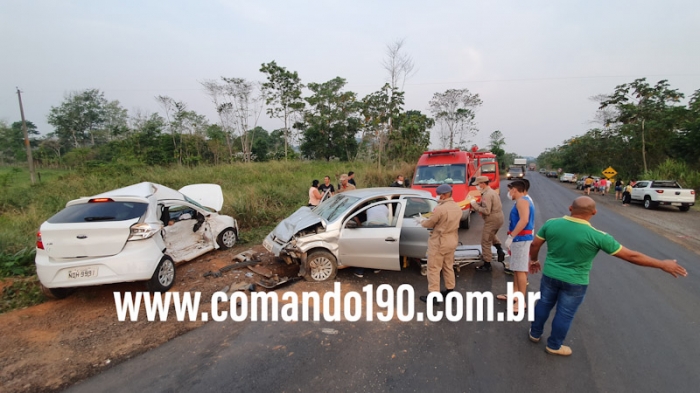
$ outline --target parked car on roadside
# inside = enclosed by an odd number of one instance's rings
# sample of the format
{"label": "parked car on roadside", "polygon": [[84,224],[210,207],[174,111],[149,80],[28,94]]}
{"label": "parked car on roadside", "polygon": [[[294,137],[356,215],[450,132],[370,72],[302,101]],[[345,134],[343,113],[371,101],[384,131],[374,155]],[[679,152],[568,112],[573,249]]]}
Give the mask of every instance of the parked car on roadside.
{"label": "parked car on roadside", "polygon": [[[367,188],[354,190],[335,195],[314,208],[302,207],[278,224],[274,230],[268,234],[263,243],[266,249],[290,264],[295,263],[300,265],[299,275],[310,281],[326,281],[334,279],[339,268],[357,267],[397,271],[401,269],[400,257],[425,258],[429,233],[415,218],[432,212],[439,202],[427,191],[396,188]],[[376,206],[386,213],[386,219],[379,222],[368,222],[366,217],[375,215],[368,211]]]}
{"label": "parked car on roadside", "polygon": [[548,172],[547,173],[547,177],[553,178],[557,178],[558,176],[556,171],[550,171]]}
{"label": "parked car on roadside", "polygon": [[215,184],[197,184],[187,186],[177,191],[155,183],[145,182],[68,202],[65,208],[41,224],[36,243],[36,270],[44,292],[49,296],[60,298],[68,296],[77,287],[144,280],[149,290],[161,292],[171,288],[175,280],[177,263],[188,261],[214,249],[225,249],[233,247],[239,235],[235,218],[217,213],[223,207],[223,196],[220,186]]}
{"label": "parked car on roadside", "polygon": [[[584,190],[585,189],[584,184],[585,186],[585,179],[588,178],[588,175],[584,175],[586,176],[581,176],[576,182],[577,186],[575,187],[580,190]],[[601,178],[598,176],[592,176],[592,177],[594,181],[599,181]]]}
{"label": "parked car on roadside", "polygon": [[677,181],[671,180],[640,180],[632,187],[631,198],[631,202],[642,202],[646,209],[652,209],[662,205],[668,205],[678,207],[680,211],[687,212],[695,203],[695,191],[692,189],[683,189]]}
{"label": "parked car on roadside", "polygon": [[576,181],[577,179],[575,174],[571,173],[564,173],[564,174],[560,176],[559,181],[561,182],[576,183]]}
{"label": "parked car on roadside", "polygon": [[547,172],[548,171],[544,168],[540,168],[539,171],[540,174],[546,174]]}

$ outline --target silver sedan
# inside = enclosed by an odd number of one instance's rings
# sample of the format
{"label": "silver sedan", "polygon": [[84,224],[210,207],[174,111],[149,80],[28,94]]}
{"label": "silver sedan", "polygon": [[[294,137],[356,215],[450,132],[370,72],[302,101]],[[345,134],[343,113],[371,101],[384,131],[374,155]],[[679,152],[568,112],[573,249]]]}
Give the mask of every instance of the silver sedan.
{"label": "silver sedan", "polygon": [[438,202],[429,192],[402,188],[366,188],[337,194],[313,208],[303,207],[281,222],[262,242],[266,249],[287,262],[300,264],[300,275],[311,281],[326,281],[334,279],[338,268],[358,267],[397,271],[401,269],[401,257],[424,258],[427,250],[428,230],[422,227],[415,218],[432,212]]}

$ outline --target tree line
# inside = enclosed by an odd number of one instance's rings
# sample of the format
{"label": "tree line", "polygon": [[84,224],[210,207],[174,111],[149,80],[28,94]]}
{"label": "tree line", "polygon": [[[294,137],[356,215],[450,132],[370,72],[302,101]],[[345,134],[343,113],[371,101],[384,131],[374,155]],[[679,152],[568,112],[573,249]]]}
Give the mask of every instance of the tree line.
{"label": "tree line", "polygon": [[642,177],[672,177],[678,180],[685,177],[690,187],[700,187],[698,172],[700,168],[700,90],[696,90],[689,98],[687,105],[680,103],[685,97],[683,93],[671,87],[667,80],[662,80],[653,85],[641,78],[628,83],[617,86],[612,93],[590,97],[599,105],[593,121],[596,126],[585,133],[565,140],[562,144],[545,150],[538,158],[538,165],[543,168],[562,168],[568,172],[597,175],[611,165],[625,179],[638,179]]}
{"label": "tree line", "polygon": [[[438,132],[442,146],[467,148],[471,137],[476,134],[475,109],[482,104],[478,94],[473,94],[467,89],[450,89],[443,93],[435,93],[429,104],[430,114],[415,110],[405,110],[403,84],[413,73],[413,61],[403,50],[403,40],[388,45],[383,65],[389,81],[379,89],[361,98],[346,88],[347,81],[340,76],[325,82],[303,84],[297,72],[288,70],[274,61],[260,65],[265,82],[257,82],[235,77],[226,77],[199,82],[216,111],[216,119],[211,119],[188,108],[187,103],[168,96],[154,97],[160,108],[158,113],[136,111],[129,113],[117,100],[108,100],[100,89],[90,89],[69,93],[59,105],[51,108],[46,120],[55,130],[45,135],[40,135],[33,124],[29,121],[30,141],[36,163],[45,166],[74,166],[94,162],[130,161],[151,165],[189,165],[305,158],[318,160],[375,161],[379,167],[387,161],[414,161],[429,147],[431,130]],[[10,124],[0,123],[0,135],[3,145],[0,149],[0,163],[20,163],[26,160],[20,122]],[[282,128],[270,131],[258,126],[262,114],[281,120]]]}

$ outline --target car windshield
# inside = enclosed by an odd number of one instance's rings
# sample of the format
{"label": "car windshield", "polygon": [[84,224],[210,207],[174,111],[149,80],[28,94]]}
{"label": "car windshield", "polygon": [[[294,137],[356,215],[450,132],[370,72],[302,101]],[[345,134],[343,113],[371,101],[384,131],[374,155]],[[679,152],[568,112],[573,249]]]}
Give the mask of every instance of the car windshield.
{"label": "car windshield", "polygon": [[513,167],[509,169],[509,172],[513,172],[517,173],[522,171],[523,170],[519,167]]}
{"label": "car windshield", "polygon": [[466,164],[437,164],[439,165],[418,166],[413,184],[440,184],[444,183],[455,184],[465,184],[466,180]]}
{"label": "car windshield", "polygon": [[323,202],[313,209],[313,212],[323,218],[328,222],[332,222],[344,213],[361,198],[353,197],[341,194],[337,194]]}
{"label": "car windshield", "polygon": [[86,203],[68,206],[64,209],[47,220],[51,224],[76,223],[93,222],[102,221],[122,221],[129,220],[141,217],[147,211],[147,203],[110,201],[106,202]]}
{"label": "car windshield", "polygon": [[482,164],[481,168],[481,172],[484,173],[495,173],[496,171],[496,164],[494,163],[490,163],[488,164]]}

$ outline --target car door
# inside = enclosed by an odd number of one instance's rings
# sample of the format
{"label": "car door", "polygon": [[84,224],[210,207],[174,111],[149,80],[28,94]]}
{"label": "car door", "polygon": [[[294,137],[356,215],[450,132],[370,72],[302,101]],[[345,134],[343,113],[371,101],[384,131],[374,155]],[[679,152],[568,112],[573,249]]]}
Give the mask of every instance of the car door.
{"label": "car door", "polygon": [[406,207],[403,215],[404,219],[401,229],[401,235],[399,249],[399,255],[411,258],[425,258],[427,251],[427,244],[430,232],[419,224],[416,218],[420,216],[424,217],[433,212],[438,203],[435,199],[413,196],[408,196],[403,199],[406,201]]}
{"label": "car door", "polygon": [[[360,267],[387,270],[400,270],[399,246],[405,201],[401,200],[384,200],[362,208],[344,218],[340,232],[338,246],[339,263],[346,266]],[[355,217],[366,216],[369,209],[378,205],[385,205],[389,211],[388,225],[368,225],[365,221],[358,225],[355,221]]]}
{"label": "car door", "polygon": [[187,204],[181,203],[172,204],[166,203],[165,206],[168,210],[169,220],[163,231],[163,241],[164,239],[167,254],[172,257],[174,262],[179,262],[188,261],[213,249],[214,249],[214,237],[203,213],[193,206]]}
{"label": "car door", "polygon": [[639,182],[634,185],[632,189],[631,198],[637,200],[643,200],[644,198],[644,194],[645,190],[644,189],[647,185],[649,183],[645,182]]}

